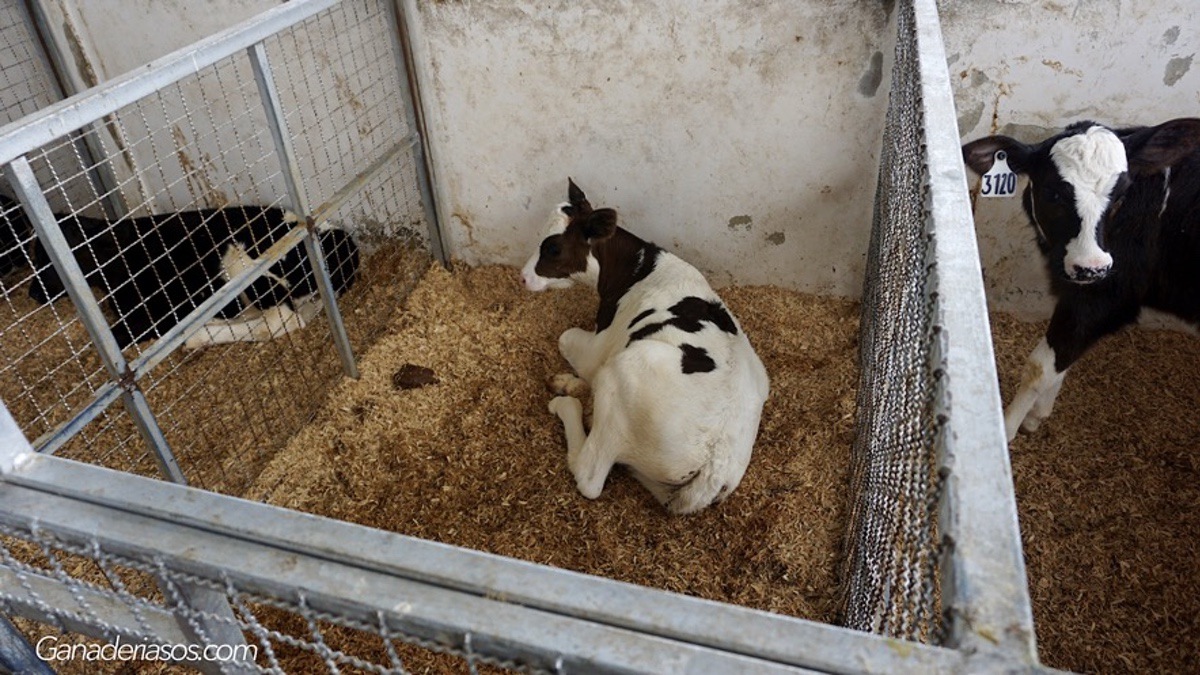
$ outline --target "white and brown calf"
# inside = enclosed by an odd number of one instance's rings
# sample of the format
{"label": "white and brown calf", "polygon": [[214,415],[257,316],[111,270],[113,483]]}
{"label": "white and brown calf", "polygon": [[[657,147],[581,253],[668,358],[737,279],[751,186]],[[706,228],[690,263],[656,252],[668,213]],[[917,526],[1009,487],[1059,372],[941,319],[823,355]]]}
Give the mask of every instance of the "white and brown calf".
{"label": "white and brown calf", "polygon": [[614,464],[623,464],[672,513],[691,513],[723,500],[739,485],[750,459],[769,385],[767,373],[740,326],[698,270],[677,257],[617,226],[617,214],[612,208],[593,209],[582,191],[569,181],[569,200],[554,211],[549,231],[521,273],[525,287],[534,292],[584,282],[598,289],[599,301],[595,332],[571,327],[559,337],[560,352],[594,393],[592,433],[585,433],[580,399],[561,395],[550,401],[550,410],[562,419],[567,442],[567,460],[582,495],[597,499]]}
{"label": "white and brown calf", "polygon": [[1033,432],[1050,414],[1068,368],[1101,338],[1137,320],[1142,306],[1164,311],[1200,326],[1200,119],[1182,118],[1155,126],[1114,129],[1089,121],[1072,124],[1061,133],[1032,146],[1005,136],[990,136],[963,146],[965,164],[981,175],[990,170],[997,152],[1005,151],[1010,169],[1030,179],[1023,193],[1023,205],[1048,268],[1056,306],[1045,336],[1030,356],[1020,387],[1004,414],[1009,441],[1022,429]]}

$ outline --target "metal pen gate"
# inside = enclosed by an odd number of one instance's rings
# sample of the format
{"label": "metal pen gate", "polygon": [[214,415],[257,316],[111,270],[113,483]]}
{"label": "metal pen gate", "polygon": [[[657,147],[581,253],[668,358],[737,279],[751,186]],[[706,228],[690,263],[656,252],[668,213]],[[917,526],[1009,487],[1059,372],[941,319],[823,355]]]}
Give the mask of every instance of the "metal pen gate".
{"label": "metal pen gate", "polygon": [[[896,3],[896,54],[863,318],[863,383],[854,460],[857,505],[847,538],[845,628],[681,596],[320,518],[146,477],[149,457],[165,474],[216,490],[231,484],[221,472],[194,479],[152,400],[160,369],[180,369],[177,347],[276,258],[264,258],[156,341],[125,356],[113,343],[102,307],[92,296],[58,226],[62,198],[71,212],[103,208],[103,182],[90,179],[84,203],[69,195],[62,178],[39,179],[38,164],[54,168],[47,149],[78,147],[70,134],[91,135],[130,213],[196,208],[218,193],[242,203],[282,204],[307,217],[277,246],[307,246],[331,325],[318,339],[339,346],[331,362],[352,372],[352,353],[313,233],[323,220],[362,221],[382,236],[442,256],[423,167],[416,107],[408,95],[401,12],[389,0],[298,0],[157,61],[150,68],[91,89],[0,130],[0,160],[41,239],[64,248],[52,257],[86,323],[64,338],[75,358],[94,340],[104,357],[79,367],[82,391],[55,392],[53,410],[16,423],[5,409],[0,420],[0,608],[19,622],[37,621],[63,635],[78,634],[214,672],[377,672],[497,666],[548,672],[1030,672],[1038,669],[983,294],[946,64],[933,0]],[[137,421],[98,466],[67,459],[72,444],[110,437],[87,432],[118,398]],[[252,168],[216,185],[185,159],[208,144],[219,149],[202,162]],[[331,119],[303,100],[316,92],[344,94],[346,118]],[[38,667],[7,626],[0,624],[0,657]],[[314,36],[351,54],[315,56]],[[355,61],[364,44],[380,46],[373,57]],[[385,75],[353,76],[386,62]],[[64,335],[74,320],[65,317],[54,331]],[[408,190],[412,200],[379,197]],[[155,452],[139,456],[140,436]]]}

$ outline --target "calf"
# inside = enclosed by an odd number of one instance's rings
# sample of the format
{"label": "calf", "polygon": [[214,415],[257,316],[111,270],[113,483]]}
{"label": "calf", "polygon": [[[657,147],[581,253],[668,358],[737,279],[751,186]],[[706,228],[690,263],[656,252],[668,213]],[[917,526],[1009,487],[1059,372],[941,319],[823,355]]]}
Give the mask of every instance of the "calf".
{"label": "calf", "polygon": [[964,160],[977,174],[987,173],[998,150],[1006,152],[1009,168],[1030,178],[1021,198],[1051,276],[1051,290],[1058,300],[1045,336],[1030,356],[1019,390],[1005,412],[1006,433],[1011,441],[1020,428],[1033,432],[1050,414],[1067,369],[1099,339],[1137,320],[1142,306],[1166,311],[1194,324],[1200,321],[1200,119],[1176,119],[1156,126],[1114,129],[1089,121],[1074,123],[1061,133],[1032,146],[1005,136],[990,136],[963,145]]}
{"label": "calf", "polygon": [[[595,332],[571,327],[559,337],[559,349],[574,370],[593,390],[593,425],[590,435],[584,431],[581,402],[573,396],[556,396],[548,406],[563,422],[567,443],[567,461],[580,492],[589,499],[598,498],[613,464],[623,464],[672,513],[690,513],[725,499],[738,485],[749,462],[769,384],[767,373],[740,326],[700,273],[688,263],[617,226],[617,213],[611,208],[593,209],[583,192],[569,180],[569,200],[553,212],[549,231],[521,273],[525,287],[533,291],[565,287],[577,281],[594,286],[600,295]],[[561,393],[568,393],[574,377],[556,377]]]}
{"label": "calf", "polygon": [[[161,336],[207,299],[229,279],[250,265],[296,224],[295,215],[274,207],[239,206],[161,214],[112,222],[76,215],[58,220],[89,285],[102,291],[113,319],[112,332],[120,347]],[[217,313],[218,317],[184,344],[192,349],[216,343],[265,339],[303,326],[313,313],[316,304],[303,302],[318,291],[303,247],[297,246]],[[318,234],[336,292],[343,292],[354,283],[359,263],[359,249],[347,232],[333,227]],[[32,260],[36,273],[29,290],[30,296],[45,304],[66,292],[41,242],[34,243]],[[233,320],[245,311],[255,315]]]}

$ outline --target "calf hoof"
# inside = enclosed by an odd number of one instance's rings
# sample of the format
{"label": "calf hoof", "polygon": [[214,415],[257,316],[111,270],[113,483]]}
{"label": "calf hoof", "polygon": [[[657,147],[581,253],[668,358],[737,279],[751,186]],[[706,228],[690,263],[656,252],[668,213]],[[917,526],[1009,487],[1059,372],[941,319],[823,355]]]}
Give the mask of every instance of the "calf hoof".
{"label": "calf hoof", "polygon": [[1029,433],[1036,432],[1045,418],[1038,416],[1030,415],[1025,418],[1020,427],[1022,431]]}
{"label": "calf hoof", "polygon": [[560,373],[550,377],[547,381],[547,387],[553,393],[560,396],[569,396],[579,398],[585,397],[588,391],[588,386],[587,382],[573,374],[569,373]]}
{"label": "calf hoof", "polygon": [[578,399],[570,396],[557,396],[549,401],[548,408],[550,412],[562,418],[567,415],[582,415],[582,405]]}

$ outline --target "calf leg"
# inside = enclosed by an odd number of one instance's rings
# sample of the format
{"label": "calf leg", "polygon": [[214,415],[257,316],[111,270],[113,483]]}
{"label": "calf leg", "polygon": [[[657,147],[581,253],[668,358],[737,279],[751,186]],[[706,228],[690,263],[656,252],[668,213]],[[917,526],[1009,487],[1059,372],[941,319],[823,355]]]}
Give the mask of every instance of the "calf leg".
{"label": "calf leg", "polygon": [[304,316],[285,305],[265,309],[260,316],[242,320],[227,320],[217,319],[209,322],[185,341],[184,348],[191,350],[199,349],[211,345],[245,342],[266,341],[304,327],[306,323]]}
{"label": "calf leg", "polygon": [[1135,320],[1138,312],[1138,307],[1098,295],[1063,298],[1056,307],[1045,336],[1031,354],[1017,392],[1005,411],[1005,431],[1009,441],[1014,439],[1019,429],[1032,433],[1050,415],[1068,368],[1100,339]]}
{"label": "calf leg", "polygon": [[1055,365],[1055,354],[1044,336],[1028,358],[1019,389],[1005,411],[1005,428],[1007,439],[1012,441],[1021,427],[1030,432],[1036,430],[1042,421],[1049,416],[1066,373],[1066,368],[1059,372]]}
{"label": "calf leg", "polygon": [[601,360],[602,356],[599,352],[597,334],[580,328],[570,328],[562,333],[558,341],[560,352],[579,376],[590,383],[596,372],[602,364]]}
{"label": "calf leg", "polygon": [[579,400],[573,397],[559,396],[550,401],[549,410],[560,418],[563,424],[567,442],[567,464],[576,480],[577,487],[582,495],[589,499],[598,498],[614,462],[612,457],[604,450],[596,431],[590,436],[584,430],[582,415],[582,406]]}

